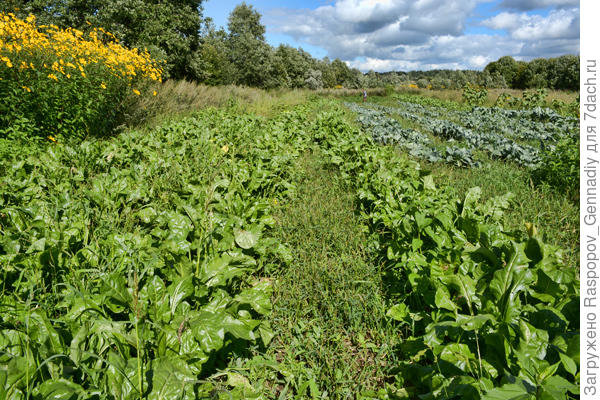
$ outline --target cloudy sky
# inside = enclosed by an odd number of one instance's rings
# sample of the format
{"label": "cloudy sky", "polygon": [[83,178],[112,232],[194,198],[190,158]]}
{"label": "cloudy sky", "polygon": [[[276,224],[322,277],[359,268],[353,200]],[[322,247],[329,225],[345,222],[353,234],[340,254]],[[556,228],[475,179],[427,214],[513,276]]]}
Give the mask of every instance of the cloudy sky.
{"label": "cloudy sky", "polygon": [[[339,58],[362,71],[421,70],[442,68],[455,69],[482,69],[487,63],[507,54],[522,60],[579,53],[579,0],[338,0],[334,1],[316,0],[298,1],[246,0],[262,14],[262,22],[267,26],[267,41],[274,46],[284,43],[303,48],[319,59],[327,55],[330,59]],[[242,0],[207,0],[204,5],[204,15],[213,18],[217,26],[226,26],[229,13]]]}

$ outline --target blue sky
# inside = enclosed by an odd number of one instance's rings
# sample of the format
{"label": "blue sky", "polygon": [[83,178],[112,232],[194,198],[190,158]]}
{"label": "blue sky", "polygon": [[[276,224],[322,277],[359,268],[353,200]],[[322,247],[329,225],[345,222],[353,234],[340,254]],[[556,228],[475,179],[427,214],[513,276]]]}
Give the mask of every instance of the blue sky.
{"label": "blue sky", "polygon": [[[565,54],[579,54],[579,0],[329,0],[279,1],[273,0],[249,0],[245,2],[258,10],[267,29],[266,39],[273,47],[283,43],[302,48],[316,57],[340,58],[351,66],[366,71],[373,69],[379,71],[444,68],[456,69],[460,68],[481,69],[489,62],[507,54],[523,61],[537,57],[553,57]],[[204,16],[213,18],[216,25],[226,27],[228,15],[241,0],[209,0],[204,3]]]}
{"label": "blue sky", "polygon": [[[264,23],[265,14],[272,10],[283,6],[296,9],[315,9],[320,6],[332,2],[315,0],[307,1],[292,0],[290,1],[262,0],[258,1],[246,1],[246,3],[251,5],[263,15],[263,25]],[[216,27],[227,27],[227,20],[229,15],[236,5],[240,4],[243,0],[209,0],[204,3],[204,16],[213,18]],[[305,43],[299,42],[289,35],[275,32],[267,26],[266,41],[273,46],[277,46],[280,44],[288,44],[294,47],[301,47],[310,53],[315,57],[320,59],[326,56],[327,52],[322,48]]]}

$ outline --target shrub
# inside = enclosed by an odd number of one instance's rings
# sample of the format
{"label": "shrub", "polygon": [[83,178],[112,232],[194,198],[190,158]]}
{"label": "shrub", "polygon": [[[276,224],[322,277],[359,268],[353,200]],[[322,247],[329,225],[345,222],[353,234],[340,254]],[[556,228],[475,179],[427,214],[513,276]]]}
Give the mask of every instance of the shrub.
{"label": "shrub", "polygon": [[473,106],[481,106],[486,102],[488,91],[484,88],[480,88],[471,84],[467,84],[463,89],[463,99],[468,105]]}
{"label": "shrub", "polygon": [[532,175],[535,182],[539,184],[545,184],[561,191],[565,192],[572,198],[576,199],[579,192],[579,178],[580,180],[579,161],[580,156],[579,147],[579,141],[577,136],[567,136],[560,140],[554,148],[546,152],[542,156],[542,161],[539,168],[533,171]]}
{"label": "shrub", "polygon": [[129,97],[140,95],[150,81],[161,81],[162,70],[146,51],[125,48],[109,33],[100,28],[96,28],[86,35],[75,29],[61,29],[53,25],[37,25],[33,14],[23,21],[12,14],[0,14],[0,137],[7,137],[8,132],[13,132],[16,124],[27,127],[22,134],[31,137],[79,138],[92,134],[100,135],[110,133],[116,126]]}
{"label": "shrub", "polygon": [[538,107],[545,107],[545,100],[547,96],[547,90],[542,88],[543,89],[538,89],[534,91],[532,90],[527,90],[523,92],[522,108],[527,109]]}
{"label": "shrub", "polygon": [[557,112],[562,115],[570,116],[576,118],[580,118],[580,100],[579,96],[575,100],[569,103],[561,100],[555,99],[550,104],[551,108]]}

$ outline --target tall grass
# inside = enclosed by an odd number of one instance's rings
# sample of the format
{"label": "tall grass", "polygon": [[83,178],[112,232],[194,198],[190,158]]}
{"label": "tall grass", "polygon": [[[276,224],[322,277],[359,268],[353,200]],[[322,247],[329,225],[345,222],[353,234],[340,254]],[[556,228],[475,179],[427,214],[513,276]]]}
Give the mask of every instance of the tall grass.
{"label": "tall grass", "polygon": [[234,86],[209,86],[185,80],[169,80],[161,84],[157,84],[151,89],[157,92],[157,96],[140,96],[126,117],[127,125],[132,126],[154,122],[159,119],[178,117],[209,107],[238,107],[242,111],[246,111],[269,117],[273,116],[283,109],[292,106],[306,102],[311,92],[307,90],[300,90],[278,89],[269,91],[255,88]]}

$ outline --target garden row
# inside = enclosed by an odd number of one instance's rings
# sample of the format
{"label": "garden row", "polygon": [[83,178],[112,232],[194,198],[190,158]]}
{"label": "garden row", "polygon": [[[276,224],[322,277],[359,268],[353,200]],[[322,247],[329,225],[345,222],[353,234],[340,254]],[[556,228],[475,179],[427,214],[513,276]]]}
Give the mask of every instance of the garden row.
{"label": "garden row", "polygon": [[[376,105],[371,106],[378,112],[347,102],[348,107],[358,113],[358,120],[363,126],[371,131],[375,139],[385,144],[392,141],[406,148],[425,146],[431,147],[431,141],[424,132],[428,132],[445,141],[465,143],[467,148],[460,151],[469,162],[462,162],[466,166],[476,166],[478,163],[472,161],[472,154],[467,150],[483,150],[492,158],[516,162],[521,165],[534,168],[539,165],[542,159],[541,152],[547,149],[552,151],[557,141],[564,137],[572,137],[578,127],[577,121],[562,117],[550,110],[519,111],[476,107],[471,112],[446,110],[436,107],[430,107],[408,102],[401,102],[399,108]],[[424,131],[405,130],[400,123],[389,116],[395,115],[417,124]],[[435,151],[411,152],[412,155],[431,161],[445,160]],[[455,144],[447,146],[447,153],[457,154]],[[550,120],[544,123],[535,119]],[[445,161],[454,161],[451,157]],[[518,140],[526,142],[521,144]]]}
{"label": "garden row", "polygon": [[[400,122],[394,119],[389,117],[385,111],[380,111],[359,106],[353,103],[345,103],[346,107],[357,113],[358,121],[362,126],[370,131],[375,141],[384,144],[393,144],[405,150],[412,156],[432,162],[438,162],[442,161],[461,166],[477,166],[478,164],[473,158],[472,152],[469,148],[454,146],[448,146],[442,151],[438,150],[431,139],[417,130],[404,128]],[[377,109],[388,110],[380,105]]]}
{"label": "garden row", "polygon": [[[389,318],[395,321],[401,341],[397,362],[389,372],[395,379],[379,396],[390,394],[437,398],[494,399],[509,393],[534,399],[536,393],[561,398],[577,393],[579,350],[578,283],[575,271],[560,263],[560,250],[542,243],[532,226],[527,237],[502,229],[502,211],[510,205],[509,195],[480,203],[477,187],[459,201],[390,146],[380,146],[348,123],[344,108],[320,100],[267,120],[230,110],[211,110],[146,131],[129,132],[107,141],[87,141],[77,145],[54,144],[42,153],[0,162],[5,184],[0,187],[0,260],[2,264],[2,309],[0,320],[0,382],[0,398],[38,398],[196,398],[215,394],[209,375],[246,348],[269,345],[274,333],[263,317],[271,311],[271,274],[278,268],[292,268],[293,250],[271,236],[274,208],[295,190],[298,179],[292,163],[312,146],[318,146],[326,162],[356,193],[356,204],[370,233],[366,246],[373,262],[384,265]],[[245,398],[257,395],[242,385],[235,396]]]}
{"label": "garden row", "polygon": [[273,335],[270,326],[261,318],[271,310],[271,281],[264,273],[291,260],[289,250],[270,235],[276,200],[294,190],[294,172],[289,163],[302,152],[302,139],[296,139],[306,122],[306,112],[287,113],[268,123],[255,117],[212,109],[185,120],[169,123],[149,131],[131,131],[107,141],[86,141],[74,146],[56,142],[40,153],[0,161],[3,183],[0,187],[0,262],[1,268],[0,345],[0,398],[192,399],[209,395],[212,388],[198,381],[223,363],[229,353],[260,343],[267,346]]}
{"label": "garden row", "polygon": [[384,266],[386,291],[390,304],[388,316],[396,321],[402,340],[399,350],[400,363],[394,367],[397,388],[403,388],[395,395],[436,399],[566,398],[568,393],[577,394],[579,351],[579,309],[577,272],[562,263],[560,249],[542,243],[535,227],[529,226],[528,233],[508,232],[502,227],[503,213],[511,204],[511,194],[480,202],[481,189],[473,187],[462,200],[453,198],[448,189],[437,187],[431,177],[420,170],[418,164],[400,157],[392,146],[379,146],[331,114],[321,130],[336,132],[336,137],[329,140],[327,150],[341,174],[356,190],[359,209],[370,229],[369,245]]}

